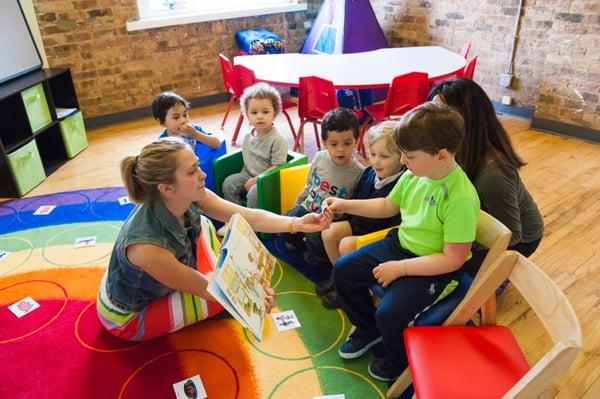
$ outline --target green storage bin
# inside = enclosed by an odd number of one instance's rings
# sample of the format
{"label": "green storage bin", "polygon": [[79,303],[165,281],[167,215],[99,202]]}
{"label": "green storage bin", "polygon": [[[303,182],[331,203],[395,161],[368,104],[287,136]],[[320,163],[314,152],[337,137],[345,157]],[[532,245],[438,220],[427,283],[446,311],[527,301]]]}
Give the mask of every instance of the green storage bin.
{"label": "green storage bin", "polygon": [[46,178],[45,172],[35,140],[32,141],[11,153],[7,154],[8,164],[17,190],[20,196],[28,192],[41,182]]}
{"label": "green storage bin", "polygon": [[44,89],[42,82],[36,85],[21,92],[21,96],[24,104],[31,128],[34,133],[53,122],[52,120]]}
{"label": "green storage bin", "polygon": [[71,115],[63,120],[59,122],[60,130],[68,158],[72,158],[88,146],[87,136],[81,111],[77,111],[76,113]]}

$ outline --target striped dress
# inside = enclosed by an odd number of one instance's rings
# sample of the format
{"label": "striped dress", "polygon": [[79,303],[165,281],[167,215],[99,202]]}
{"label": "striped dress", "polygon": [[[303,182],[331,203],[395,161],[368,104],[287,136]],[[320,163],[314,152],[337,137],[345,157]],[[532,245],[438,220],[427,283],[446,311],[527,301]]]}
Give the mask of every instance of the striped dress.
{"label": "striped dress", "polygon": [[[129,311],[121,309],[109,300],[107,293],[107,271],[102,278],[97,299],[97,313],[102,324],[112,334],[120,338],[133,341],[147,340],[170,333],[213,316],[222,311],[223,307],[219,304],[194,295],[177,291],[152,301],[139,311]],[[202,226],[197,245],[197,258],[196,267],[199,272],[208,278],[212,275],[216,261],[219,245],[214,226],[208,219],[202,216]]]}

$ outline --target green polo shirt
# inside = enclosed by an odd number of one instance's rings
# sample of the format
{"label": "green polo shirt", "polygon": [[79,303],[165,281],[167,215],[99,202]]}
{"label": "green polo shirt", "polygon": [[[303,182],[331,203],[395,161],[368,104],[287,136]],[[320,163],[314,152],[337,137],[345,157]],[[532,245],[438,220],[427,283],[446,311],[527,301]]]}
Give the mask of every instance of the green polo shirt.
{"label": "green polo shirt", "polygon": [[429,255],[435,253],[442,253],[444,243],[466,243],[475,241],[477,223],[480,207],[480,203],[476,190],[462,169],[458,165],[451,173],[441,179],[435,180],[425,177],[416,177],[409,170],[402,175],[388,197],[394,203],[400,207],[402,220],[398,235],[399,240],[402,247],[418,256]]}

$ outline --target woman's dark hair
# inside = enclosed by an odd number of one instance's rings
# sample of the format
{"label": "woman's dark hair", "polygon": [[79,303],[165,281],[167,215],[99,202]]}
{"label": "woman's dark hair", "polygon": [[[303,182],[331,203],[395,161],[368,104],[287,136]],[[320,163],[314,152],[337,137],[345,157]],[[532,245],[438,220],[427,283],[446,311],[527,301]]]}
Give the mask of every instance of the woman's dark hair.
{"label": "woman's dark hair", "polygon": [[436,95],[446,104],[455,109],[462,115],[465,125],[465,135],[456,158],[458,162],[472,181],[479,174],[486,164],[488,157],[493,160],[504,173],[508,174],[512,170],[517,169],[526,164],[517,154],[512,146],[510,139],[506,131],[498,119],[490,99],[482,88],[472,80],[460,78],[455,80],[441,82],[430,91],[428,99],[432,101]]}

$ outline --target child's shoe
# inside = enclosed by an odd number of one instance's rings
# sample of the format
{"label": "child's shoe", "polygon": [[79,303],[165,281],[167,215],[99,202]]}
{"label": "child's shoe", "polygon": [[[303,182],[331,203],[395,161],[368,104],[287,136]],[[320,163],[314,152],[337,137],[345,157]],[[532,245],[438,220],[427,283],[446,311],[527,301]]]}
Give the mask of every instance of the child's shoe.
{"label": "child's shoe", "polygon": [[323,306],[327,309],[337,309],[342,307],[342,305],[338,295],[335,289],[330,290],[332,291],[327,292],[323,295],[321,297],[321,301]]}
{"label": "child's shoe", "polygon": [[372,334],[356,329],[348,338],[344,344],[339,349],[337,354],[344,359],[354,359],[360,357],[372,347],[382,341],[382,337],[378,333]]}
{"label": "child's shoe", "polygon": [[331,291],[334,289],[334,284],[332,278],[328,278],[328,279],[316,284],[315,287],[315,291],[317,295],[321,297],[322,296]]}
{"label": "child's shoe", "polygon": [[371,361],[368,366],[368,371],[371,377],[377,380],[387,382],[395,381],[401,373],[394,369],[387,359],[383,358],[379,358]]}

